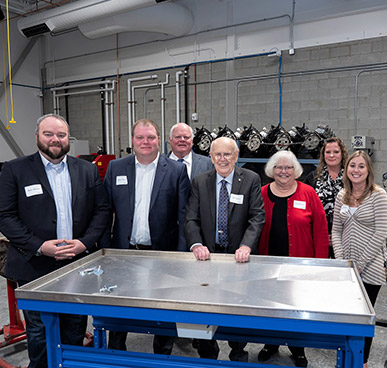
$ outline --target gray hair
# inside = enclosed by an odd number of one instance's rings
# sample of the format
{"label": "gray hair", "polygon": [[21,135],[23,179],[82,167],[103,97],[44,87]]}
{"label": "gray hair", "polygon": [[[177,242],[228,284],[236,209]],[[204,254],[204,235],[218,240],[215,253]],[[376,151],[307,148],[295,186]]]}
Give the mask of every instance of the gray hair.
{"label": "gray hair", "polygon": [[49,117],[53,117],[64,122],[66,125],[68,129],[68,134],[70,137],[70,127],[66,120],[61,116],[57,114],[51,113],[49,113],[38,118],[37,120],[35,132],[35,135],[38,135],[41,122],[45,119]]}
{"label": "gray hair", "polygon": [[222,141],[231,142],[234,147],[234,153],[238,151],[239,151],[238,145],[237,144],[235,140],[231,138],[227,137],[219,137],[212,141],[210,148],[210,152],[213,152],[213,147],[216,142]]}
{"label": "gray hair", "polygon": [[273,178],[274,176],[274,168],[280,160],[284,159],[289,161],[289,162],[294,168],[294,174],[296,179],[300,177],[303,173],[303,169],[293,152],[286,150],[281,150],[272,155],[269,160],[266,164],[264,169],[265,173],[268,177]]}
{"label": "gray hair", "polygon": [[172,126],[170,130],[169,137],[170,138],[172,138],[172,134],[174,129],[180,124],[184,124],[190,129],[192,137],[194,136],[194,132],[192,128],[192,127],[185,123],[181,122],[179,123],[177,123]]}

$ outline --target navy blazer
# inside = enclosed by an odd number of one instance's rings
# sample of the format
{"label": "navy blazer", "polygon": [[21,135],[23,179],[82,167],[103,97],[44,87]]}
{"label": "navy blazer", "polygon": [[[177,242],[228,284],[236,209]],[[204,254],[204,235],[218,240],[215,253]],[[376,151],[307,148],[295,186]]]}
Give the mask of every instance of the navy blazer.
{"label": "navy blazer", "polygon": [[[234,253],[242,244],[250,247],[255,254],[259,239],[265,220],[264,204],[261,194],[260,178],[258,174],[246,169],[241,168],[235,167],[231,193],[238,196],[239,202],[230,200],[228,216],[228,253]],[[193,179],[191,195],[186,208],[186,217],[184,229],[188,248],[196,243],[200,243],[208,247],[210,252],[215,252],[216,228],[216,218],[217,214],[216,203],[216,173],[215,169],[199,175]]]}
{"label": "navy blazer", "polygon": [[[56,222],[57,216],[55,203],[51,188],[39,152],[35,154],[4,163],[0,180],[0,230],[10,242],[5,273],[6,277],[22,281],[30,281],[48,273],[71,261],[57,261],[51,257],[35,255],[37,251],[46,240],[57,239],[56,228]],[[107,225],[110,211],[106,195],[96,166],[82,159],[67,156],[68,167],[71,180],[72,196],[73,239],[79,239],[86,247],[91,252]],[[27,189],[34,185],[37,191],[33,192]],[[86,252],[76,258],[86,254]]]}
{"label": "navy blazer", "polygon": [[[159,250],[183,251],[187,250],[183,230],[185,207],[190,191],[190,182],[188,178],[186,167],[183,163],[174,161],[160,154],[157,166],[151,196],[148,222],[150,230],[152,249]],[[104,248],[108,247],[128,249],[132,231],[135,201],[135,154],[127,157],[110,161],[104,181],[104,185],[112,207],[115,212],[112,239],[110,235],[110,227],[101,240],[100,246]],[[122,178],[117,186],[117,177]]]}

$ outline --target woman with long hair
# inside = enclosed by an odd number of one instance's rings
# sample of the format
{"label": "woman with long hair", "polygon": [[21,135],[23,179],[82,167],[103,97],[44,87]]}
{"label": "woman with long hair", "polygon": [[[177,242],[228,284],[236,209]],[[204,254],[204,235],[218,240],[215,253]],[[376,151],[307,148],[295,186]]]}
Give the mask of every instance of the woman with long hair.
{"label": "woman with long hair", "polygon": [[331,236],[333,220],[334,206],[337,194],[344,187],[343,178],[344,166],[348,156],[347,150],[343,141],[337,137],[331,137],[326,140],[321,150],[318,167],[315,170],[308,174],[304,182],[310,185],[314,188],[322,203],[325,211],[328,225],[328,231],[330,240],[329,253],[329,258],[334,258]]}
{"label": "woman with long hair", "polygon": [[[384,189],[374,183],[374,173],[372,163],[368,154],[363,151],[356,151],[350,155],[346,164],[343,177],[344,189],[340,191],[336,199],[332,231],[332,238],[335,257],[339,259],[347,259],[353,261],[359,273],[372,305],[375,305],[376,299],[381,287],[386,281],[386,270],[385,266],[387,227],[387,195]],[[367,337],[365,341],[364,358],[364,366],[366,368],[372,342],[372,338]]]}

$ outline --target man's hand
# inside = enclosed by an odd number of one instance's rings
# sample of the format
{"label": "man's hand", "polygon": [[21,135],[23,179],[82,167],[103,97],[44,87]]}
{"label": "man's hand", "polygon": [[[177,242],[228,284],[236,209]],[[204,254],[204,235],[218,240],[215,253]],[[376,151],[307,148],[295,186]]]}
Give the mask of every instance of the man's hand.
{"label": "man's hand", "polygon": [[197,260],[203,260],[201,261],[208,260],[210,257],[210,253],[207,247],[199,244],[193,247],[192,251],[194,254]]}
{"label": "man's hand", "polygon": [[249,258],[251,250],[250,247],[242,245],[236,250],[235,254],[235,258],[236,262],[241,262],[241,263],[250,261],[249,260]]}
{"label": "man's hand", "polygon": [[[68,240],[62,239],[58,239],[56,240],[49,240],[43,243],[41,250],[43,255],[50,256],[48,257],[53,257],[58,260],[63,260],[70,259],[83,252],[87,249],[82,242],[77,239]],[[64,244],[65,245],[59,245]]]}
{"label": "man's hand", "polygon": [[41,247],[41,253],[46,256],[51,257],[55,257],[55,254],[58,248],[58,245],[65,242],[65,239],[54,239],[52,240],[48,240],[43,243]]}
{"label": "man's hand", "polygon": [[55,254],[55,259],[59,260],[70,259],[83,252],[86,250],[86,246],[80,241],[77,239],[74,239],[70,240],[65,240],[66,244],[66,245],[61,246],[57,247],[57,250]]}

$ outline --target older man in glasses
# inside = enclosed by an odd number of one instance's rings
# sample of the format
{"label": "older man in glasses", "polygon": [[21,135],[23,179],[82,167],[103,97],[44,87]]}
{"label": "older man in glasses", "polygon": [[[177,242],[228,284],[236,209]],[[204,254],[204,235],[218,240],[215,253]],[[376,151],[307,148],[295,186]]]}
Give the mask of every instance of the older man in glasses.
{"label": "older man in glasses", "polygon": [[[191,195],[186,208],[186,216],[184,230],[188,246],[198,260],[206,260],[210,258],[210,253],[234,253],[236,262],[248,262],[251,250],[256,250],[259,238],[265,219],[264,206],[261,194],[260,178],[256,173],[236,166],[239,151],[236,142],[230,138],[222,137],[212,142],[210,156],[216,170],[208,171],[193,178]],[[219,352],[219,348],[216,340],[200,340],[198,351],[199,357],[217,359]],[[244,349],[246,343],[234,342],[229,342],[231,349],[229,356],[230,360],[248,362],[248,354]]]}

